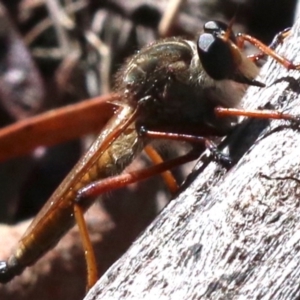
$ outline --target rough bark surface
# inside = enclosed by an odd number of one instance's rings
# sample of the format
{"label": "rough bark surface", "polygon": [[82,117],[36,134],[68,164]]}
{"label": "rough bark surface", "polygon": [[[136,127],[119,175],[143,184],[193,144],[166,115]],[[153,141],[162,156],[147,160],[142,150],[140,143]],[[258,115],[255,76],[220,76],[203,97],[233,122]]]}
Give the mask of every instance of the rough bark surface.
{"label": "rough bark surface", "polygon": [[[194,174],[199,174],[163,211],[131,247],[124,256],[111,267],[88,294],[84,300],[110,299],[300,299],[300,275],[300,209],[299,205],[300,185],[300,126],[286,121],[257,121],[252,120],[245,123],[224,142],[229,146],[235,165],[228,171],[204,154],[197,165]],[[270,107],[300,115],[299,81],[300,71],[288,71],[274,61],[269,60],[262,70],[262,79],[267,85],[266,89],[250,88],[242,103],[245,108]],[[291,34],[277,52],[300,64],[300,22],[298,21]]]}

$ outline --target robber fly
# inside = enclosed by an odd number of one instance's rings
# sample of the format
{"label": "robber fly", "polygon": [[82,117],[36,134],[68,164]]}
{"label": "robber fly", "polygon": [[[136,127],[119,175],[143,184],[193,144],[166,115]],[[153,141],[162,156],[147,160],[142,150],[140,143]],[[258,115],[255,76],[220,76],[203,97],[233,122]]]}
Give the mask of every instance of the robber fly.
{"label": "robber fly", "polygon": [[[147,169],[128,173],[121,173],[152,140],[175,140],[189,142],[194,150],[204,145],[215,154],[219,154],[209,136],[225,136],[236,125],[238,115],[294,120],[293,115],[264,111],[244,111],[236,109],[248,85],[264,87],[263,83],[256,80],[259,70],[254,61],[266,54],[271,56],[288,69],[299,69],[300,67],[282,57],[253,37],[243,34],[235,35],[230,26],[218,21],[209,21],[204,26],[204,30],[195,41],[178,38],[171,38],[158,41],[144,48],[128,60],[118,74],[115,87],[118,97],[112,102],[118,108],[109,122],[89,149],[54,193],[34,220],[7,261],[0,262],[0,282],[4,283],[9,281],[35,262],[55,245],[68,230],[77,222],[83,229],[82,215],[92,204],[96,195],[163,172],[181,164],[196,159],[195,151],[169,161],[159,163]],[[246,40],[262,51],[256,56],[248,57],[240,50]],[[96,279],[96,272],[92,270],[95,266],[94,259],[91,255],[87,261],[90,271],[88,282],[91,287]],[[80,228],[82,235],[86,237],[86,232]]]}

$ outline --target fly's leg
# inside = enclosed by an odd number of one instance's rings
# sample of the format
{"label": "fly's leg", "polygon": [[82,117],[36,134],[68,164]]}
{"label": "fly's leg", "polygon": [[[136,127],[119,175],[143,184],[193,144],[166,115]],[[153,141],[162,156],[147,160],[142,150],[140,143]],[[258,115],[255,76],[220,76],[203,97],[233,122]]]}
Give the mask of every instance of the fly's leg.
{"label": "fly's leg", "polygon": [[[175,194],[177,191],[179,187],[171,171],[169,170],[166,171],[161,174],[161,175],[171,194]],[[147,145],[144,149],[144,150],[155,166],[156,165],[161,163],[164,161],[157,151],[150,145]]]}
{"label": "fly's leg", "polygon": [[287,28],[281,31],[277,34],[276,35],[273,40],[269,46],[269,48],[273,49],[273,50],[278,46],[283,43],[284,39],[285,41],[285,38],[289,36],[291,31],[291,28]]}
{"label": "fly's leg", "polygon": [[280,112],[275,110],[245,110],[241,109],[231,108],[216,107],[215,110],[215,114],[219,117],[238,116],[242,116],[254,118],[267,119],[271,119],[288,120],[290,121],[299,123],[300,119],[300,117],[296,115],[285,113]]}
{"label": "fly's leg", "polygon": [[199,154],[194,152],[196,151],[192,151],[187,154],[167,161],[161,163],[145,169],[134,171],[111,177],[98,181],[92,183],[86,186],[79,190],[76,199],[76,203],[80,206],[82,202],[87,200],[92,197],[98,196],[109,191],[127,186],[128,185],[139,181],[144,180],[159,174],[188,162],[195,160]]}
{"label": "fly's leg", "polygon": [[300,64],[295,64],[286,58],[282,56],[275,52],[274,48],[284,40],[289,34],[290,31],[291,30],[287,29],[283,31],[276,35],[273,41],[269,47],[257,39],[249,35],[241,33],[239,33],[237,37],[238,41],[238,45],[241,49],[243,46],[245,41],[249,42],[250,43],[261,51],[262,53],[252,56],[248,58],[254,61],[255,61],[261,58],[266,55],[270,56],[286,68],[286,69],[291,70],[300,70]]}
{"label": "fly's leg", "polygon": [[182,141],[194,144],[201,144],[205,146],[205,148],[209,150],[213,156],[215,160],[216,160],[221,163],[226,167],[230,167],[232,163],[230,157],[223,153],[219,151],[218,147],[217,146],[213,141],[208,138],[201,136],[195,135],[191,135],[179,133],[162,132],[158,131],[149,130],[141,126],[140,130],[140,134],[143,136],[147,136],[148,138],[157,139],[174,140],[178,141]]}
{"label": "fly's leg", "polygon": [[87,274],[87,283],[86,290],[88,291],[91,289],[98,279],[98,273],[97,266],[94,249],[90,239],[86,222],[84,218],[84,211],[81,207],[81,206],[76,203],[74,205],[74,214],[79,230],[81,240],[83,247],[86,262]]}
{"label": "fly's leg", "polygon": [[[273,50],[275,50],[277,46],[278,46],[283,43],[284,39],[290,34],[290,28],[286,28],[286,29],[280,32],[276,35],[271,43],[268,47]],[[261,52],[260,53],[248,55],[247,57],[254,62],[255,62],[265,57],[266,55],[265,53]],[[243,49],[244,47],[245,40],[244,39],[240,37],[240,33],[237,37],[237,43],[239,48]]]}

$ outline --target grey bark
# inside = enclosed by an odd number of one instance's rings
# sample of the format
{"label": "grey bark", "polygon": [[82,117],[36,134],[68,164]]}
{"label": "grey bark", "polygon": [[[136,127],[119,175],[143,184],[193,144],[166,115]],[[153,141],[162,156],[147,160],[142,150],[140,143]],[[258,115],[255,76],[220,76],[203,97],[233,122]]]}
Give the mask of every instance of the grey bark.
{"label": "grey bark", "polygon": [[[184,185],[179,196],[170,203],[129,249],[102,277],[88,294],[84,300],[109,299],[298,299],[300,295],[300,224],[300,209],[299,205],[300,183],[300,126],[287,121],[271,121],[247,120],[222,144],[227,145],[235,165],[228,171],[219,163],[212,161],[208,153],[204,154],[199,161],[188,183]],[[300,71],[288,71],[270,58],[261,71],[262,80],[267,84],[266,88],[249,88],[242,104],[244,108],[271,107],[287,112],[300,115],[299,81]],[[300,64],[300,22],[298,21],[291,34],[277,50],[281,54]]]}

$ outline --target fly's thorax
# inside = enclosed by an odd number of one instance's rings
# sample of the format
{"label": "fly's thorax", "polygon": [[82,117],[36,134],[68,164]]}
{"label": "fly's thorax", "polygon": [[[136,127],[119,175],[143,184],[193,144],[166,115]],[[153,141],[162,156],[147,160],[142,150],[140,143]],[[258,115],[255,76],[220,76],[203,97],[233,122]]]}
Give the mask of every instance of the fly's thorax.
{"label": "fly's thorax", "polygon": [[127,62],[117,75],[116,86],[116,90],[125,95],[126,101],[143,102],[151,98],[161,98],[164,92],[165,88],[173,78],[184,73],[188,76],[188,71],[193,53],[189,45],[183,39],[177,38],[171,38],[156,42],[144,48],[131,58]]}

